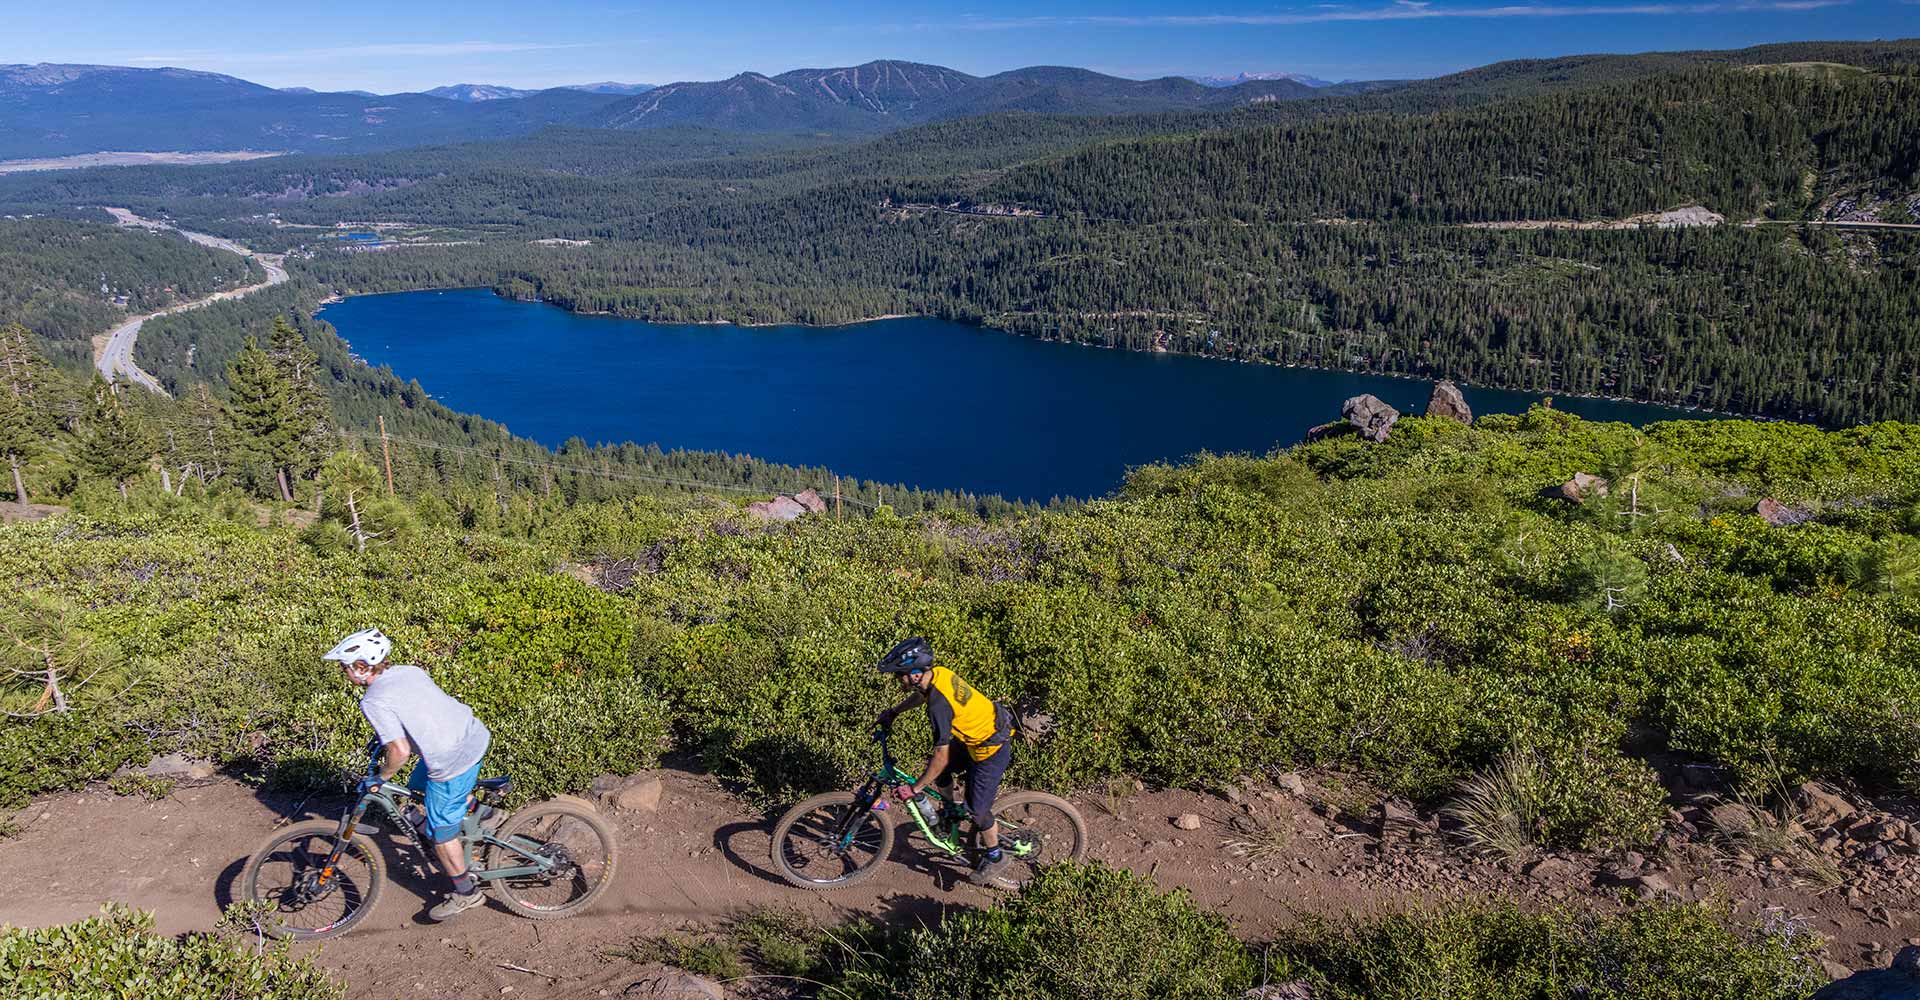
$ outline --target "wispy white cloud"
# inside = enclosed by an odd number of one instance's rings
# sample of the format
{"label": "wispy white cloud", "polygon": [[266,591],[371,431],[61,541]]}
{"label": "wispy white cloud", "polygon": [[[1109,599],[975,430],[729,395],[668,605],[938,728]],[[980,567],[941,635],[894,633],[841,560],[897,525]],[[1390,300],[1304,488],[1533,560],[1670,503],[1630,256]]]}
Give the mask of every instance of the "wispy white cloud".
{"label": "wispy white cloud", "polygon": [[[1320,4],[1301,11],[1263,14],[1077,15],[1044,15],[1008,18],[970,18],[940,25],[919,24],[898,26],[918,30],[934,27],[982,31],[1084,26],[1164,28],[1169,27],[1273,26],[1321,23],[1445,19],[1551,18],[1606,16],[1656,16],[1807,11],[1850,4],[1851,0],[1708,0],[1704,2],[1648,2],[1583,5],[1569,4],[1508,4],[1485,6],[1437,6],[1427,0],[1397,0],[1388,6],[1357,8]],[[1908,4],[1920,4],[1920,0],[1901,0]]]}
{"label": "wispy white cloud", "polygon": [[126,59],[129,64],[152,65],[190,65],[210,63],[261,65],[313,59],[402,58],[440,58],[581,48],[590,47],[591,43],[551,44],[547,43],[473,41],[433,42],[389,43],[264,52],[258,51],[225,52],[205,51],[133,56]]}

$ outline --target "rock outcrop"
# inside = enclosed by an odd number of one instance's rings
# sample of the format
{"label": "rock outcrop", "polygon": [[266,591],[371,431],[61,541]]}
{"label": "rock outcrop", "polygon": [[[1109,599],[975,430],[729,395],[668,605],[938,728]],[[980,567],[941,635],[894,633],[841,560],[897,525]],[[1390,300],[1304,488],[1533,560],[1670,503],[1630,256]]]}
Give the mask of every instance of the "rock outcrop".
{"label": "rock outcrop", "polygon": [[155,758],[145,766],[137,769],[130,769],[130,772],[148,778],[172,782],[178,787],[192,787],[211,783],[216,773],[216,767],[210,762],[193,759],[177,752]]}
{"label": "rock outcrop", "polygon": [[1551,499],[1560,499],[1578,503],[1584,502],[1589,499],[1609,495],[1609,482],[1605,478],[1577,471],[1567,482],[1541,490],[1541,495]]}
{"label": "rock outcrop", "polygon": [[790,521],[810,513],[819,514],[827,512],[827,504],[815,490],[809,489],[793,495],[780,494],[767,501],[758,502],[747,505],[747,513],[760,519]]}
{"label": "rock outcrop", "polygon": [[1330,436],[1336,433],[1351,431],[1351,425],[1343,421],[1332,421],[1311,427],[1304,436],[1305,442],[1314,442]]}
{"label": "rock outcrop", "polygon": [[1473,420],[1473,415],[1461,391],[1455,383],[1450,380],[1442,380],[1435,385],[1427,405],[1425,416],[1446,418],[1469,426]]}
{"label": "rock outcrop", "polygon": [[660,967],[633,980],[617,995],[633,998],[653,998],[657,1000],[725,1000],[726,992],[721,985],[709,979],[672,967]]}
{"label": "rock outcrop", "polygon": [[611,808],[632,812],[657,812],[663,790],[663,784],[659,776],[642,773],[624,777],[610,774],[602,775],[592,783],[591,790],[601,803]]}
{"label": "rock outcrop", "polygon": [[1812,1000],[1920,1000],[1920,946],[1908,945],[1897,952],[1888,968],[1862,971],[1829,984],[1815,993]]}
{"label": "rock outcrop", "polygon": [[1385,442],[1393,425],[1401,417],[1398,410],[1371,394],[1363,394],[1348,399],[1343,403],[1341,415],[1360,432],[1362,436],[1376,443]]}

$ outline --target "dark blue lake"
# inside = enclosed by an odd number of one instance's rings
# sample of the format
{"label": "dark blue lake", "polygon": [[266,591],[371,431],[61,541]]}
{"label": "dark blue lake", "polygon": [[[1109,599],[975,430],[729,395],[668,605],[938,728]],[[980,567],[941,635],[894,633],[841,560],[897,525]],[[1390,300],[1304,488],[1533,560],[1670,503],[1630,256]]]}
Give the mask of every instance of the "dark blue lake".
{"label": "dark blue lake", "polygon": [[[457,411],[479,414],[552,447],[576,435],[591,443],[628,441],[753,455],[774,462],[822,466],[859,478],[1034,498],[1105,495],[1131,466],[1200,452],[1259,452],[1298,442],[1310,426],[1337,418],[1344,398],[1370,392],[1405,412],[1423,411],[1432,384],[1423,381],[1071,346],[937,320],[899,319],[828,328],[678,325],[574,314],[552,306],[506,300],[485,290],[450,290],[353,297],[321,312],[369,363],[387,365]],[[1643,422],[1701,415],[1628,403],[1561,397],[1554,406],[1594,419]],[[1466,388],[1474,412],[1521,412],[1539,398],[1523,392]]]}

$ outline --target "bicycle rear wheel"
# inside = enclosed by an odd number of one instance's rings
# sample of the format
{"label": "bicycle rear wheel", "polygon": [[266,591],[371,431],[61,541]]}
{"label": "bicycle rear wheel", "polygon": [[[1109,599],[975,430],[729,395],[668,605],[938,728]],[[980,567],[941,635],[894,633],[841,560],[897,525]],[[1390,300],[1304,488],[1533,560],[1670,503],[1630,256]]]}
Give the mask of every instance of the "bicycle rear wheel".
{"label": "bicycle rear wheel", "polygon": [[797,887],[818,891],[849,886],[871,877],[892,851],[896,830],[883,814],[859,803],[852,791],[821,794],[797,803],[784,814],[773,829],[771,851],[775,869],[785,881]]}
{"label": "bicycle rear wheel", "polygon": [[534,919],[555,919],[573,915],[587,908],[611,883],[617,867],[617,848],[614,833],[593,807],[578,800],[554,800],[529,806],[509,817],[496,835],[513,848],[488,843],[480,864],[483,870],[513,868],[529,864],[529,854],[555,863],[552,869],[538,873],[490,880],[500,900],[511,912]]}
{"label": "bicycle rear wheel", "polygon": [[1040,865],[1066,860],[1079,861],[1086,857],[1088,836],[1084,820],[1075,807],[1060,797],[1040,792],[1022,791],[1009,794],[995,804],[994,813],[1000,828],[1000,843],[1011,862],[1007,872],[995,881],[1007,888],[1017,888],[1033,877]]}
{"label": "bicycle rear wheel", "polygon": [[378,902],[385,877],[384,861],[378,849],[367,838],[350,833],[340,860],[328,871],[325,863],[334,846],[338,823],[330,820],[312,820],[291,825],[271,835],[248,859],[241,882],[243,898],[269,907],[258,919],[261,930],[277,939],[316,940],[340,936],[364,919]]}

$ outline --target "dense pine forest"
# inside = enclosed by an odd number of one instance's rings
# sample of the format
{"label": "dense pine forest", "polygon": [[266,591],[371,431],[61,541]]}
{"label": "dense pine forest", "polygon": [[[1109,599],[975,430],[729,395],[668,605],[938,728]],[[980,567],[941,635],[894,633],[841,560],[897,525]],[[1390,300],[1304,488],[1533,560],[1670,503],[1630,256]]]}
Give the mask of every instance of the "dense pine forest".
{"label": "dense pine forest", "polygon": [[0,323],[20,323],[40,333],[52,358],[65,367],[80,371],[91,364],[90,340],[131,316],[151,312],[225,288],[259,280],[243,258],[190,243],[179,235],[49,219],[0,219]]}
{"label": "dense pine forest", "polygon": [[[1920,82],[1913,44],[1885,43],[1516,63],[1399,88],[1221,113],[1087,117],[1014,114],[940,122],[861,142],[678,128],[635,133],[557,128],[520,139],[355,157],[270,159],[216,167],[101,170],[0,180],[0,205],[86,217],[94,204],[125,204],[296,255],[295,272],[339,294],[472,284],[577,309],[668,321],[845,323],[880,314],[918,313],[1077,342],[1470,381],[1537,391],[1607,395],[1828,423],[1920,416],[1920,234],[1895,228],[1827,229],[1805,222],[1920,222]],[[183,319],[143,340],[141,363],[177,385],[185,350],[203,337],[217,367],[239,344]],[[1603,224],[1687,206],[1720,214],[1723,225],[1680,230],[1498,230],[1469,224],[1550,220]],[[343,253],[327,237],[338,222],[395,223],[407,234],[382,253]]]}

